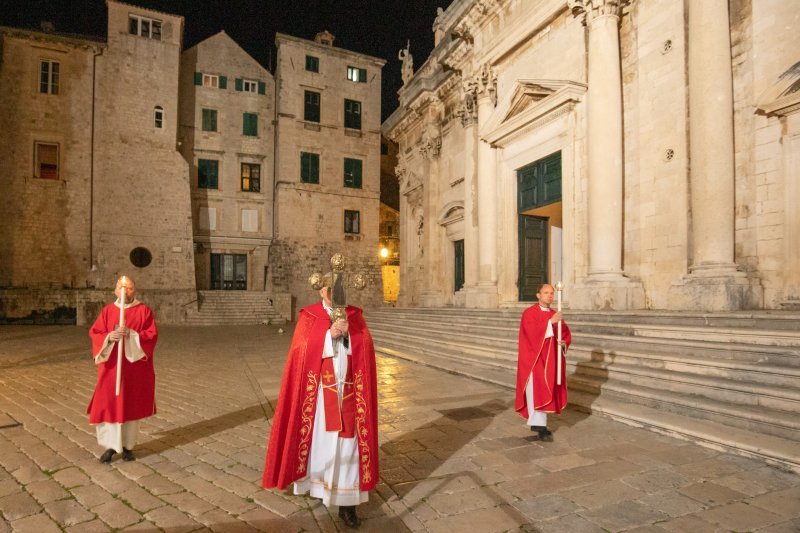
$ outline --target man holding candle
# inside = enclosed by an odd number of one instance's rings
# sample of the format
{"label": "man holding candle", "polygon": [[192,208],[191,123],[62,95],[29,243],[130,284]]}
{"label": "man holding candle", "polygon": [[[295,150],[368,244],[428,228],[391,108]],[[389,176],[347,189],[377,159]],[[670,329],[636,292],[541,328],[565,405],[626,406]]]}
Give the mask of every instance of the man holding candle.
{"label": "man holding candle", "polygon": [[[537,293],[538,302],[529,308],[523,313],[520,325],[515,409],[526,420],[532,431],[537,432],[540,441],[552,441],[552,434],[547,428],[547,413],[558,413],[566,406],[567,398],[565,363],[563,358],[560,365],[557,360],[567,349],[571,342],[571,335],[560,311],[551,309],[555,294],[554,287],[548,284],[542,284]],[[558,324],[561,320],[561,350],[558,349]],[[559,369],[561,374],[558,380]]]}
{"label": "man holding candle", "polygon": [[95,390],[87,410],[91,424],[96,425],[97,441],[105,450],[99,461],[108,464],[116,453],[122,453],[123,460],[130,461],[135,459],[132,450],[136,441],[139,420],[155,414],[155,376],[153,362],[153,354],[158,335],[154,315],[150,309],[136,299],[135,282],[123,275],[117,282],[115,288],[116,302],[106,305],[89,331],[92,342],[92,354],[98,369],[98,375]]}

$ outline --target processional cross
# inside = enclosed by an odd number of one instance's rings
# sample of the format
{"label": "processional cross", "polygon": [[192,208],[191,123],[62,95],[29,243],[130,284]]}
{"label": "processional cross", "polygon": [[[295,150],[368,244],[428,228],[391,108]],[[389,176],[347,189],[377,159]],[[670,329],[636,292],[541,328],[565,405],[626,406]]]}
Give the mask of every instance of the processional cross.
{"label": "processional cross", "polygon": [[[332,256],[330,260],[331,268],[329,287],[331,291],[330,298],[333,309],[331,320],[333,323],[337,320],[347,320],[347,315],[346,311],[347,303],[347,280],[348,276],[345,270],[345,258],[340,252]],[[319,290],[326,286],[324,275],[318,272],[314,272],[309,278],[309,282],[315,290]],[[359,273],[352,276],[351,286],[356,289],[361,290],[366,286],[366,279],[363,274]]]}

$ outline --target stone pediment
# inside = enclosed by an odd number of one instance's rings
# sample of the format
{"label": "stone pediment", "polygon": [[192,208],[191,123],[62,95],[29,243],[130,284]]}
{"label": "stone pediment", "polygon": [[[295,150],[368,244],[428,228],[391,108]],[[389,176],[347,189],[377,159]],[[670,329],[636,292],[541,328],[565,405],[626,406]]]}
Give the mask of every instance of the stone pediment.
{"label": "stone pediment", "polygon": [[494,112],[480,132],[480,137],[491,144],[500,146],[523,131],[547,122],[579,101],[585,93],[587,86],[581,83],[565,80],[544,80],[522,79],[516,81],[514,87],[498,104]]}
{"label": "stone pediment", "polygon": [[757,106],[757,110],[761,113],[768,115],[786,115],[800,110],[800,60],[783,73],[775,84],[764,92],[759,98]]}

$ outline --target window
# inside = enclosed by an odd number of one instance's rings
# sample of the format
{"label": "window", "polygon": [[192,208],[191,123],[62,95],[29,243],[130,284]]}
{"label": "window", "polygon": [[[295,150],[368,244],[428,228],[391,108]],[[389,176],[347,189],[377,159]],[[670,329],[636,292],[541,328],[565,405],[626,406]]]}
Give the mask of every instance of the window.
{"label": "window", "polygon": [[304,120],[314,122],[320,122],[320,93],[309,91],[305,91],[304,106]]}
{"label": "window", "polygon": [[241,211],[242,219],[242,232],[258,232],[258,211],[254,209],[244,209]]}
{"label": "window", "polygon": [[218,172],[219,162],[216,160],[198,159],[198,188],[211,189],[218,189]]}
{"label": "window", "polygon": [[40,82],[39,91],[43,94],[50,94],[55,95],[59,94],[59,86],[60,64],[59,62],[51,60],[42,60],[40,63]]}
{"label": "window", "polygon": [[243,113],[243,135],[248,136],[258,136],[258,115],[255,113]]}
{"label": "window", "polygon": [[42,179],[59,180],[59,145],[54,143],[49,143],[35,142],[34,153],[35,162],[34,177]]}
{"label": "window", "polygon": [[206,207],[200,207],[199,210],[198,225],[200,229],[209,230],[216,230],[216,208]]}
{"label": "window", "polygon": [[156,106],[154,109],[154,127],[157,129],[162,129],[164,124],[164,109],[160,106]]}
{"label": "window", "polygon": [[260,192],[260,164],[245,163],[241,163],[241,190],[249,192]]}
{"label": "window", "polygon": [[389,151],[388,147],[388,143],[384,142],[381,142],[380,154],[383,155],[388,155]]}
{"label": "window", "polygon": [[344,158],[344,186],[350,188],[362,188],[362,160],[357,159]]}
{"label": "window", "polygon": [[202,76],[202,85],[206,87],[219,88],[219,75],[205,74],[205,72]]}
{"label": "window", "polygon": [[162,21],[131,14],[129,17],[129,34],[136,35],[157,40],[161,40]]}
{"label": "window", "polygon": [[354,82],[366,83],[367,79],[367,74],[366,69],[349,66],[347,68],[347,79]]}
{"label": "window", "polygon": [[312,72],[319,72],[319,58],[314,56],[306,55],[305,62],[305,70]]}
{"label": "window", "polygon": [[240,92],[244,92],[257,93],[263,95],[266,93],[266,85],[263,81],[245,79],[239,78],[235,78],[235,90]]}
{"label": "window", "polygon": [[246,80],[242,80],[243,84],[242,90],[245,92],[258,93],[258,82],[253,80],[248,80],[244,79]]}
{"label": "window", "polygon": [[146,248],[142,247],[136,247],[130,252],[129,257],[130,260],[133,265],[139,268],[144,268],[151,264],[152,260],[152,255],[150,251]]}
{"label": "window", "polygon": [[319,154],[311,153],[301,152],[301,182],[306,183],[319,184]]}
{"label": "window", "polygon": [[202,130],[210,132],[217,132],[217,110],[203,108],[202,111]]}
{"label": "window", "polygon": [[345,234],[360,234],[360,212],[358,211],[344,210],[344,230]]}
{"label": "window", "polygon": [[346,128],[361,129],[361,103],[353,100],[345,99],[344,102],[344,124]]}

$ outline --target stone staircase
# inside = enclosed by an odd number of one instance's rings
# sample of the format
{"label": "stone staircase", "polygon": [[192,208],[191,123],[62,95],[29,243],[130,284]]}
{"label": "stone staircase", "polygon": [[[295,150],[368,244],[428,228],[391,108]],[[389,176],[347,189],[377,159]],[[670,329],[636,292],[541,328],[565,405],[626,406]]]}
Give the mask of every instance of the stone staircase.
{"label": "stone staircase", "polygon": [[[746,312],[710,314],[662,312],[598,312],[566,311],[574,342],[567,356],[569,402],[583,411],[603,413],[621,421],[753,457],[800,472],[800,314],[783,312]],[[367,312],[367,320],[379,352],[513,388],[515,380],[519,320],[524,306],[495,310],[445,308],[387,309]]]}
{"label": "stone staircase", "polygon": [[198,310],[190,309],[184,324],[190,326],[233,325],[285,324],[286,320],[275,310],[268,300],[269,296],[267,292],[253,291],[198,291]]}

